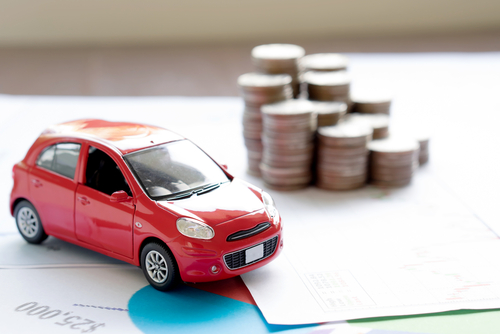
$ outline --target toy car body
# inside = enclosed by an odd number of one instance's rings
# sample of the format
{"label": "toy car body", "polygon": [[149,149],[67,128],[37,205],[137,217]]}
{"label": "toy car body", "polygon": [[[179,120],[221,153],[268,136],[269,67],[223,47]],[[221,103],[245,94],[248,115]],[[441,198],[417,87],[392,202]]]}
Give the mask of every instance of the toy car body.
{"label": "toy car body", "polygon": [[262,266],[271,261],[279,254],[283,245],[281,218],[270,196],[256,187],[236,178],[190,141],[170,131],[158,127],[129,123],[110,122],[99,120],[79,120],[52,126],[42,133],[29,150],[25,158],[13,167],[14,184],[10,199],[10,208],[21,234],[29,243],[40,243],[49,235],[142,267],[147,280],[158,290],[169,290],[180,279],[187,282],[203,282],[223,279],[239,275]]}

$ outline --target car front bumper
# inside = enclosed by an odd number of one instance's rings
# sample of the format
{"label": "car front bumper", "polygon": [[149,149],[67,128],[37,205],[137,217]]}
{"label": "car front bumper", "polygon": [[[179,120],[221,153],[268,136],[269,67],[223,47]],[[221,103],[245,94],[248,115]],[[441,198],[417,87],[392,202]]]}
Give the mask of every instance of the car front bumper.
{"label": "car front bumper", "polygon": [[180,249],[173,249],[179,268],[181,279],[186,282],[207,282],[225,279],[240,275],[263,266],[275,259],[280,253],[283,247],[282,228],[277,231],[267,231],[257,238],[250,238],[244,243],[240,242],[231,248],[231,242],[227,243],[228,249],[220,252],[214,251],[208,249],[198,250],[187,247],[180,247]]}

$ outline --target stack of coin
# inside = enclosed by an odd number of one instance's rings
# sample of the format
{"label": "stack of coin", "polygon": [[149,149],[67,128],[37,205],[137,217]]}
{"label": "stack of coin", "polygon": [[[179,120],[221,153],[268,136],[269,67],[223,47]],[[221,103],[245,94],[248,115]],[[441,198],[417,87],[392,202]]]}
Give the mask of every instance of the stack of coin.
{"label": "stack of coin", "polygon": [[252,55],[252,60],[257,72],[271,74],[289,74],[292,78],[292,84],[294,98],[298,96],[300,92],[300,88],[298,60],[305,55],[305,50],[300,46],[289,44],[268,44],[262,45],[253,48],[251,55]]}
{"label": "stack of coin", "polygon": [[377,113],[389,114],[391,105],[392,99],[391,97],[385,94],[371,94],[360,95],[356,95],[350,96],[353,104],[352,108],[352,112],[365,113],[372,113],[379,114]]}
{"label": "stack of coin", "polygon": [[419,152],[419,143],[413,139],[390,137],[386,139],[375,140],[369,143],[368,147],[370,151],[370,183],[381,186],[394,187],[403,186],[410,183],[414,172],[418,166]]}
{"label": "stack of coin", "polygon": [[347,117],[347,119],[359,119],[367,122],[373,129],[373,139],[381,139],[385,138],[389,136],[389,115],[385,114],[370,114],[354,113],[350,113]]}
{"label": "stack of coin", "polygon": [[419,164],[422,165],[428,162],[429,158],[429,137],[430,136],[422,135],[416,138],[419,143]]}
{"label": "stack of coin", "polygon": [[310,100],[325,101],[340,101],[350,105],[350,100],[349,94],[351,78],[345,71],[329,72],[310,71],[305,73],[304,73],[302,77],[307,86],[308,97]]}
{"label": "stack of coin", "polygon": [[304,56],[300,61],[299,64],[300,69],[305,72],[310,71],[343,71],[347,70],[348,65],[349,61],[347,57],[343,55],[334,53],[319,53],[317,54],[312,54]]}
{"label": "stack of coin", "polygon": [[311,167],[314,151],[314,136],[317,126],[317,115],[313,112],[314,106],[309,100],[288,100],[281,102],[262,106],[263,126],[263,153],[262,162],[260,166],[263,179],[268,187],[279,190],[292,190],[306,187],[311,182],[312,176]]}
{"label": "stack of coin", "polygon": [[364,122],[360,122],[354,120],[344,121],[334,126],[318,128],[318,148],[316,170],[316,185],[320,188],[332,190],[348,190],[358,188],[362,186],[366,183],[368,170],[368,154],[367,143],[371,140],[373,129]]}
{"label": "stack of coin", "polygon": [[269,75],[257,73],[249,73],[241,75],[238,79],[238,83],[245,105],[245,109],[243,115],[243,133],[248,155],[248,173],[255,175],[260,175],[260,170],[259,166],[261,161],[263,148],[261,139],[262,127],[261,105],[265,104],[272,103],[292,98],[292,90],[290,84],[292,80],[290,76],[285,74],[279,75]]}
{"label": "stack of coin", "polygon": [[335,125],[347,111],[347,104],[343,102],[329,102],[315,101],[311,101],[314,107],[314,111],[318,116],[318,127],[321,127]]}

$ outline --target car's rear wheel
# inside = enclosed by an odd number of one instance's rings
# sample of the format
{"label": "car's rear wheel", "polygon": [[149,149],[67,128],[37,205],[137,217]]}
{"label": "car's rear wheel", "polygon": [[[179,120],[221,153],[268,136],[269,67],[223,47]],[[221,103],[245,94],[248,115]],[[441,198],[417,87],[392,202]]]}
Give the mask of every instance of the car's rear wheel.
{"label": "car's rear wheel", "polygon": [[16,220],[16,224],[19,231],[23,238],[28,242],[34,244],[39,244],[45,240],[48,236],[45,232],[40,218],[35,208],[29,201],[23,200],[16,205],[14,215]]}
{"label": "car's rear wheel", "polygon": [[177,265],[173,256],[168,248],[162,244],[155,242],[151,242],[144,247],[141,253],[141,267],[146,278],[151,285],[156,289],[162,291],[166,291],[170,290],[176,286],[180,279]]}

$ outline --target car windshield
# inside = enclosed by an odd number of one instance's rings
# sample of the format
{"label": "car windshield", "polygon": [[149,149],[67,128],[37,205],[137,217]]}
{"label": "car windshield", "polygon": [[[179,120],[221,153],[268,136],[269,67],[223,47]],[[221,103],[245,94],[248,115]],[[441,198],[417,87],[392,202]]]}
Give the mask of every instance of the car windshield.
{"label": "car windshield", "polygon": [[189,196],[196,191],[199,193],[212,190],[222,183],[229,181],[228,177],[215,162],[193,143],[187,140],[180,140],[125,155],[125,159],[149,196],[154,200],[163,199],[171,199],[185,197]]}

